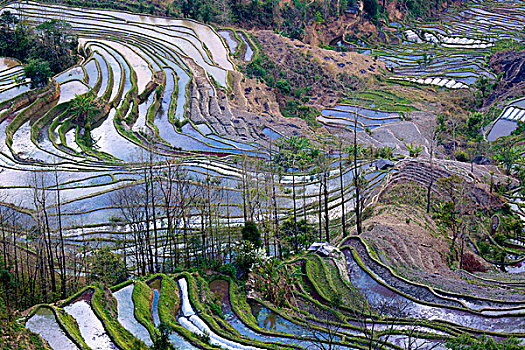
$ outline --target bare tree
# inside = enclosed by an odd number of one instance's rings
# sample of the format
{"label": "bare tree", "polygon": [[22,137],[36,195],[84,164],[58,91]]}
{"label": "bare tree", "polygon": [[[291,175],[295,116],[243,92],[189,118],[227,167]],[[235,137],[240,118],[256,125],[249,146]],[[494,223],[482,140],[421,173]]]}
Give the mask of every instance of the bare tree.
{"label": "bare tree", "polygon": [[[339,347],[336,342],[340,339],[340,335],[341,325],[337,323],[327,325],[323,325],[323,327],[316,327],[312,321],[308,321],[305,323],[306,329],[307,327],[309,337],[312,338],[311,344],[307,346],[307,349],[318,350],[334,350]],[[323,319],[321,318],[329,319],[329,315],[322,315],[317,318]],[[328,314],[328,312],[323,310],[323,314],[324,313]]]}
{"label": "bare tree", "polygon": [[113,203],[120,211],[128,228],[131,233],[133,243],[131,247],[135,262],[136,271],[138,275],[146,275],[148,263],[147,248],[150,244],[144,228],[145,220],[145,212],[141,198],[142,191],[137,184],[133,184],[118,190],[114,192],[111,199]]}
{"label": "bare tree", "polygon": [[396,324],[398,324],[400,319],[407,316],[408,302],[394,298],[386,298],[378,301],[373,305],[361,302],[355,303],[356,307],[354,314],[358,324],[362,330],[364,336],[367,340],[369,350],[381,350],[388,343],[391,336],[394,332]]}
{"label": "bare tree", "polygon": [[359,180],[361,176],[360,168],[358,165],[358,151],[357,134],[358,118],[357,109],[356,107],[354,117],[353,142],[352,146],[353,160],[353,166],[354,174],[353,178],[354,182],[355,200],[355,205],[356,223],[357,233],[359,236],[362,232],[362,218],[361,195],[361,186]]}
{"label": "bare tree", "polygon": [[60,190],[60,185],[58,169],[55,166],[54,170],[55,184],[55,200],[56,216],[58,223],[58,230],[60,246],[60,257],[57,256],[59,262],[59,266],[61,281],[61,297],[66,299],[67,293],[67,279],[66,258],[64,241],[62,223],[62,216]]}
{"label": "bare tree", "polygon": [[434,150],[438,131],[437,130],[436,126],[435,125],[432,129],[431,133],[430,148],[429,152],[430,162],[430,180],[429,184],[427,188],[427,213],[430,213],[431,203],[431,192],[434,181],[434,168],[433,164]]}
{"label": "bare tree", "polygon": [[412,320],[408,326],[404,328],[405,332],[403,336],[398,336],[402,339],[397,343],[404,349],[409,350],[431,350],[443,346],[444,341],[440,339],[428,339],[423,336],[425,332],[425,328],[424,323],[420,320]]}
{"label": "bare tree", "polygon": [[344,185],[343,162],[343,144],[342,140],[338,140],[337,145],[338,145],[339,161],[339,179],[341,202],[341,214],[342,226],[343,236],[345,236],[347,231],[346,226],[345,204],[344,195]]}
{"label": "bare tree", "polygon": [[439,185],[449,201],[443,207],[441,219],[445,226],[451,230],[453,235],[451,245],[451,249],[455,249],[458,237],[461,241],[459,257],[457,251],[455,258],[459,259],[460,269],[463,268],[463,257],[464,245],[470,225],[472,224],[477,206],[469,196],[470,189],[465,179],[458,175],[452,175],[452,176],[438,179]]}
{"label": "bare tree", "polygon": [[55,273],[55,265],[53,251],[53,241],[51,235],[51,226],[48,211],[48,196],[49,198],[48,187],[49,181],[46,173],[42,171],[32,171],[32,179],[33,201],[35,208],[35,213],[39,235],[42,239],[44,245],[51,284],[51,289],[54,298],[57,291]]}

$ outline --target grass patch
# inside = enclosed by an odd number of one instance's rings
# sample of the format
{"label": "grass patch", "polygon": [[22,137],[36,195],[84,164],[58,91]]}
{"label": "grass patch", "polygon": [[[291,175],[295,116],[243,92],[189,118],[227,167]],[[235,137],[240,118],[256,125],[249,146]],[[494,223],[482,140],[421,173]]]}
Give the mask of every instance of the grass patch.
{"label": "grass patch", "polygon": [[134,304],[134,315],[137,321],[145,327],[148,331],[152,339],[156,339],[161,334],[155,326],[154,326],[150,309],[150,299],[152,291],[148,285],[144,282],[139,280],[135,282],[134,288],[132,294],[132,300]]}
{"label": "grass patch", "polygon": [[116,345],[121,349],[140,349],[147,350],[148,348],[142,341],[136,338],[127,330],[121,326],[117,319],[117,303],[115,299],[107,289],[96,288],[91,300],[91,305],[96,315],[102,322],[106,331]]}

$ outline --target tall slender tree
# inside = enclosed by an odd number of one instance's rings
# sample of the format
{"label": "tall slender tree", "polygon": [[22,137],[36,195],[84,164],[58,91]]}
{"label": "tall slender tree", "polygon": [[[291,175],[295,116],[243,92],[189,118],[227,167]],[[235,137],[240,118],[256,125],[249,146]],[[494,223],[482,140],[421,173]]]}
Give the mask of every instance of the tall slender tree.
{"label": "tall slender tree", "polygon": [[291,170],[292,184],[293,217],[294,229],[294,246],[296,253],[298,250],[298,238],[297,240],[298,232],[297,222],[296,179],[296,175],[300,161],[306,156],[309,145],[308,138],[292,136],[288,139],[281,140],[278,142],[279,152],[274,156],[274,160],[280,167],[284,174]]}

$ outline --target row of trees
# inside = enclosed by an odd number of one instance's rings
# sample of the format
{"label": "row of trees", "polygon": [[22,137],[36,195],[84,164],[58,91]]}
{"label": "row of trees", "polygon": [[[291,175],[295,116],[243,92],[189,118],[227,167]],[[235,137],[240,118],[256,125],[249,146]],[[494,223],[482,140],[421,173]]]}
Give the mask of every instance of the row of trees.
{"label": "row of trees", "polygon": [[76,61],[75,56],[78,44],[78,39],[71,31],[71,25],[67,22],[56,20],[47,21],[35,27],[31,27],[24,21],[9,11],[4,11],[0,16],[0,57],[10,57],[15,58],[21,61],[25,64],[25,75],[32,80],[33,86],[40,86],[45,85],[50,77],[62,71],[73,65]]}
{"label": "row of trees", "polygon": [[[233,251],[229,249],[239,238],[239,223],[256,222],[261,232],[261,245],[267,253],[280,257],[306,248],[316,239],[331,240],[335,223],[342,223],[343,232],[348,231],[348,211],[354,209],[351,203],[361,204],[367,182],[357,160],[365,156],[365,150],[360,147],[346,147],[342,142],[324,141],[317,147],[304,138],[293,137],[273,145],[271,161],[240,156],[236,159],[239,177],[233,178],[214,175],[214,163],[208,159],[202,160],[204,173],[190,172],[183,158],[162,160],[157,159],[153,151],[145,151],[135,171],[135,181],[113,191],[111,202],[116,214],[111,219],[115,233],[110,236],[112,250],[123,257],[124,270],[140,275],[189,267],[195,264],[220,264],[232,261]],[[34,171],[28,180],[32,193],[33,210],[29,217],[9,208],[1,217],[4,266],[15,276],[16,292],[27,296],[27,300],[16,298],[18,306],[53,300],[67,295],[68,291],[86,282],[84,274],[95,267],[89,264],[104,260],[101,256],[92,260],[92,252],[101,247],[87,238],[81,222],[74,235],[76,243],[72,245],[64,230],[60,171]],[[332,217],[332,210],[341,211],[343,219],[339,221]],[[91,274],[92,279],[100,280],[99,272]],[[355,195],[351,188],[356,186],[360,189]],[[319,220],[317,227],[309,223]],[[25,220],[17,219],[21,214]]]}

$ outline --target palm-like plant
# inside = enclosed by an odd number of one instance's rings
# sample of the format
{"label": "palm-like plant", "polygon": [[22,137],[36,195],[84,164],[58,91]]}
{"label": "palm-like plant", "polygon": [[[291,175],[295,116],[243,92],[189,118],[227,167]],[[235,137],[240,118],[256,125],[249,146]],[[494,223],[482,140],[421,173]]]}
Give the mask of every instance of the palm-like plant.
{"label": "palm-like plant", "polygon": [[377,153],[378,157],[391,160],[394,158],[394,153],[395,147],[384,146],[384,147],[379,148]]}
{"label": "palm-like plant", "polygon": [[82,95],[76,95],[75,98],[70,101],[69,112],[72,117],[74,122],[78,125],[82,127],[86,127],[86,124],[90,124],[90,120],[93,115],[97,110],[96,97],[93,92],[89,92]]}
{"label": "palm-like plant", "polygon": [[268,300],[278,306],[283,306],[290,303],[293,292],[294,285],[298,282],[298,280],[301,275],[300,268],[287,265],[274,258],[269,259],[261,259],[254,270],[255,276],[255,288],[263,295],[264,299]]}
{"label": "palm-like plant", "polygon": [[354,155],[358,156],[357,157],[357,159],[362,158],[365,156],[365,149],[362,145],[358,144],[352,144],[348,146],[345,151],[353,159]]}
{"label": "palm-like plant", "polygon": [[84,130],[82,135],[83,143],[88,147],[93,147],[93,141],[90,133],[92,125],[92,120],[95,114],[98,110],[97,106],[96,97],[94,93],[91,91],[87,93],[82,95],[76,95],[75,98],[70,101],[69,108],[69,112],[73,122],[77,125],[78,128],[83,128]]}
{"label": "palm-like plant", "polygon": [[410,157],[414,157],[414,158],[418,157],[421,153],[423,149],[422,145],[417,145],[413,142],[409,144],[405,142],[404,141],[405,147],[407,148]]}

